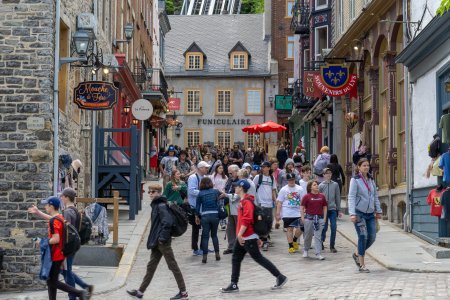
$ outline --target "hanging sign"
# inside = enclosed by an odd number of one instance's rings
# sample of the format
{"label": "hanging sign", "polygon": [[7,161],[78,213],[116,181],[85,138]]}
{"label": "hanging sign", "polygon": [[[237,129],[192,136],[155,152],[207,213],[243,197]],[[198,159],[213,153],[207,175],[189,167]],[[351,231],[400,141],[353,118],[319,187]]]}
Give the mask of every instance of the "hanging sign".
{"label": "hanging sign", "polygon": [[118,99],[119,89],[115,87],[113,83],[100,81],[89,81],[85,82],[80,82],[76,88],[74,88],[74,101],[81,109],[92,110],[102,110],[111,109]]}
{"label": "hanging sign", "polygon": [[138,99],[133,103],[131,108],[134,118],[141,121],[149,119],[153,113],[153,107],[151,103],[148,100],[144,99]]}
{"label": "hanging sign", "polygon": [[168,108],[171,112],[172,111],[180,110],[180,105],[181,101],[180,98],[169,98],[168,104]]}
{"label": "hanging sign", "polygon": [[331,96],[342,96],[353,92],[353,89],[356,89],[357,85],[357,74],[349,74],[349,68],[340,64],[328,64],[325,66],[320,67],[320,71],[319,74],[314,75],[314,85],[324,94]]}
{"label": "hanging sign", "polygon": [[275,98],[275,110],[286,110],[291,111],[293,108],[292,95],[276,95]]}
{"label": "hanging sign", "polygon": [[314,76],[319,74],[319,72],[315,71],[305,71],[304,74],[303,90],[303,94],[308,97],[314,98],[321,98],[322,94],[321,90],[316,87],[314,83]]}

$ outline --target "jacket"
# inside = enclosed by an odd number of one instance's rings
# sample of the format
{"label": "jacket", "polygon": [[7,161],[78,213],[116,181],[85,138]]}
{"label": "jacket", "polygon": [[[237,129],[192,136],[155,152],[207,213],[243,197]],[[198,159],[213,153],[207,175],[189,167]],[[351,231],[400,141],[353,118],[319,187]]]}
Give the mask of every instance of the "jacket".
{"label": "jacket", "polygon": [[171,239],[171,231],[174,221],[168,206],[167,203],[167,199],[163,196],[154,199],[151,203],[152,212],[151,215],[151,227],[147,242],[147,249],[153,249],[157,247],[160,242],[165,243]]}
{"label": "jacket", "polygon": [[203,215],[216,213],[217,215],[219,206],[218,204],[219,202],[219,191],[215,189],[211,188],[212,189],[202,190],[200,191],[197,197],[196,204],[196,211],[197,215]]}
{"label": "jacket", "polygon": [[167,197],[167,198],[169,202],[173,202],[179,205],[181,205],[184,201],[182,194],[183,196],[187,195],[187,186],[185,182],[180,180],[177,184],[178,188],[177,190],[173,190],[173,183],[172,181],[168,182],[164,190],[163,196]]}
{"label": "jacket", "polygon": [[319,189],[320,193],[324,194],[326,198],[328,206],[328,210],[333,210],[340,211],[341,206],[340,205],[341,200],[340,195],[339,184],[333,181],[327,182],[325,181],[319,184]]}
{"label": "jacket", "polygon": [[253,225],[254,223],[254,219],[255,197],[246,193],[242,199],[239,204],[237,223],[236,230],[236,234],[238,234],[242,225],[246,226],[247,228],[243,235],[244,238],[249,236],[255,234]]}
{"label": "jacket", "polygon": [[367,180],[367,184],[370,189],[370,193],[364,182],[364,179],[358,174],[351,179],[350,184],[348,196],[348,200],[349,212],[350,215],[356,215],[357,212],[368,213],[382,213],[376,185],[374,181],[371,177]]}
{"label": "jacket", "polygon": [[334,181],[341,181],[342,185],[345,185],[345,175],[341,166],[342,165],[340,165],[336,163],[331,163],[327,165],[327,168],[330,168],[332,172],[332,178],[330,178]]}
{"label": "jacket", "polygon": [[51,251],[51,247],[49,243],[49,239],[47,238],[42,238],[40,241],[41,262],[41,267],[39,275],[40,280],[48,280],[52,264]]}
{"label": "jacket", "polygon": [[238,178],[234,179],[231,177],[229,177],[227,182],[225,186],[225,193],[226,193],[229,200],[230,211],[230,215],[234,215],[237,216],[238,214],[239,197],[235,192],[235,188],[232,183],[235,183],[240,180]]}

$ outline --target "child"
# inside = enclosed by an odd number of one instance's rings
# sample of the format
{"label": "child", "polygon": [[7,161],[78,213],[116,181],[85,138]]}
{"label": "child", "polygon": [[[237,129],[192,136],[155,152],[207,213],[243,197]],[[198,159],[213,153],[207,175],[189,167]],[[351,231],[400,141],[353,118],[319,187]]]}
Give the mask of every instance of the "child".
{"label": "child", "polygon": [[299,184],[303,189],[305,192],[307,189],[307,185],[310,180],[311,180],[312,174],[311,169],[309,165],[306,165],[301,168],[301,178],[302,178],[299,183]]}

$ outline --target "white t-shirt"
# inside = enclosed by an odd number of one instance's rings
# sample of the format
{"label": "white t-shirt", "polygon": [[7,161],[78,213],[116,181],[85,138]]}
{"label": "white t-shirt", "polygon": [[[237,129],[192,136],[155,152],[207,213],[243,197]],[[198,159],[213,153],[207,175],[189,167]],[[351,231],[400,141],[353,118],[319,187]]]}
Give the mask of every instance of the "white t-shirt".
{"label": "white t-shirt", "polygon": [[294,187],[290,187],[286,184],[279,192],[278,196],[277,201],[282,202],[282,206],[281,215],[282,218],[296,218],[300,217],[300,210],[301,200],[304,195],[306,195],[306,191],[299,185],[295,185]]}
{"label": "white t-shirt", "polygon": [[299,184],[303,189],[306,195],[307,191],[307,186],[308,182],[303,180],[302,178],[299,182]]}
{"label": "white t-shirt", "polygon": [[164,171],[168,173],[169,176],[171,176],[172,172],[176,162],[179,159],[175,156],[166,156],[162,158],[161,163],[163,166],[164,164]]}
{"label": "white t-shirt", "polygon": [[[265,176],[261,174],[260,174],[256,176],[255,177],[253,181],[257,189],[256,194],[257,200],[259,204],[263,207],[266,207],[273,208],[273,204],[272,191],[277,189],[277,185],[274,179],[273,182],[271,176]],[[258,189],[259,176],[263,176],[263,178],[261,184]]]}

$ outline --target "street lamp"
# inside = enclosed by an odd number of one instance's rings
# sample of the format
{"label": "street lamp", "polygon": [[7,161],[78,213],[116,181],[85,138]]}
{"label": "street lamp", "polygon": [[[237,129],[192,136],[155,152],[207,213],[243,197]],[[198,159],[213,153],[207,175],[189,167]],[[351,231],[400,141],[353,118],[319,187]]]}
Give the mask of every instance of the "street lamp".
{"label": "street lamp", "polygon": [[132,122],[133,125],[138,125],[139,121],[138,119],[133,119]]}
{"label": "street lamp", "polygon": [[177,137],[179,137],[181,133],[181,129],[178,127],[175,128],[175,133]]}
{"label": "street lamp", "polygon": [[72,40],[75,46],[75,50],[78,55],[78,56],[83,57],[81,56],[86,56],[88,48],[90,42],[90,38],[89,34],[85,31],[76,31],[72,37]]}
{"label": "street lamp", "polygon": [[113,41],[113,45],[116,49],[117,48],[119,43],[129,43],[133,37],[134,29],[134,25],[131,23],[127,23],[124,27],[124,29],[125,39],[120,40],[118,39],[114,39]]}
{"label": "street lamp", "polygon": [[270,96],[268,97],[270,106],[271,108],[273,105],[274,97],[272,96]]}

